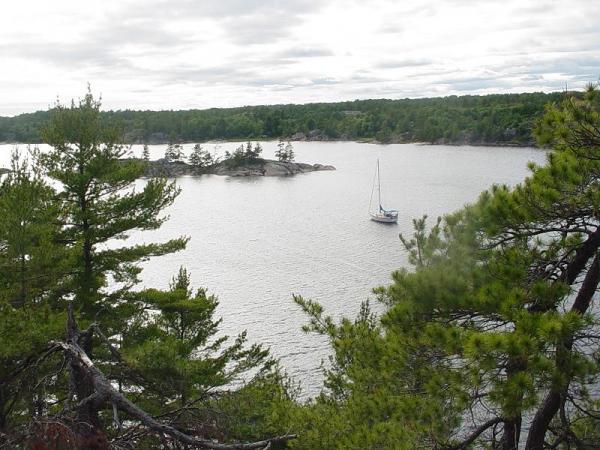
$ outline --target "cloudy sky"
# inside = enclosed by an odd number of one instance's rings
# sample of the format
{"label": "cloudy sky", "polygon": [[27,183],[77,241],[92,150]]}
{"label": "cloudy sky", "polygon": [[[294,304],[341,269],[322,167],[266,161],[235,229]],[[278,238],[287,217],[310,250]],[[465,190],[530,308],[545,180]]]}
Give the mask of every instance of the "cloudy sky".
{"label": "cloudy sky", "polygon": [[64,101],[83,94],[89,81],[95,93],[102,93],[104,109],[184,109],[280,103],[301,103],[372,98],[398,98],[506,92],[547,91],[582,87],[600,77],[600,0],[588,0],[168,0],[19,0],[3,2],[0,23],[0,116],[45,109],[58,97]]}

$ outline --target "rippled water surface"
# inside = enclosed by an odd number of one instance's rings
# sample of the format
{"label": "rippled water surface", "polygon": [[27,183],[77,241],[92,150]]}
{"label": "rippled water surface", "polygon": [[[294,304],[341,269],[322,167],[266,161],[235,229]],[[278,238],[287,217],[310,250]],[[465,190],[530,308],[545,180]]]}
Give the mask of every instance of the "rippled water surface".
{"label": "rippled water surface", "polygon": [[[399,242],[398,233],[411,233],[412,219],[427,214],[432,218],[450,212],[476,199],[479,192],[494,183],[514,184],[525,178],[527,161],[544,162],[544,152],[537,149],[414,145],[380,145],[346,142],[294,142],[297,161],[335,165],[336,171],[316,172],[281,178],[262,177],[236,178],[213,176],[177,178],[182,193],[168,212],[171,218],[160,230],[135,235],[131,239],[137,242],[159,240],[185,235],[192,237],[185,251],[152,260],[146,264],[142,279],[146,286],[165,287],[181,265],[188,267],[196,286],[205,286],[220,299],[219,314],[223,316],[222,331],[233,336],[246,328],[250,340],[268,344],[290,374],[301,382],[306,394],[316,394],[323,383],[319,363],[329,355],[327,343],[321,336],[303,333],[300,328],[307,320],[292,300],[293,292],[318,301],[334,316],[354,316],[363,300],[371,297],[371,288],[389,283],[391,271],[406,265],[406,256]],[[376,161],[380,157],[383,205],[400,210],[398,225],[378,224],[367,219]],[[163,156],[165,146],[150,146],[152,159]],[[264,155],[271,158],[276,142],[263,142]],[[236,143],[218,145],[217,151],[232,150]],[[0,146],[5,164],[10,146]]]}

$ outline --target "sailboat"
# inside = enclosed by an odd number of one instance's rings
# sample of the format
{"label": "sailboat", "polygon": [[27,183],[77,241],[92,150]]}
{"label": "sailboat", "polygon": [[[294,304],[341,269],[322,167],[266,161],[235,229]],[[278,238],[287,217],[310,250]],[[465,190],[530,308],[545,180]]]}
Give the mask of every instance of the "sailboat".
{"label": "sailboat", "polygon": [[[381,185],[380,174],[379,159],[377,159],[377,167],[375,176],[373,186],[369,208],[369,212],[371,220],[384,223],[397,223],[398,217],[398,210],[387,210],[383,208],[381,198]],[[377,185],[378,195],[378,202],[379,208],[377,211],[373,211],[371,208],[373,200],[373,195],[375,188]]]}

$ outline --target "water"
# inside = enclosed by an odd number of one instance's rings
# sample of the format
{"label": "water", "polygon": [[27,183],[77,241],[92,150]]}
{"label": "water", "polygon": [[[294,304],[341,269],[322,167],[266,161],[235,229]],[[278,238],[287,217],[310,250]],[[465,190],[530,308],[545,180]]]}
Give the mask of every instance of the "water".
{"label": "water", "polygon": [[[142,277],[143,285],[164,288],[182,264],[190,271],[195,286],[205,286],[220,299],[218,313],[223,316],[222,331],[233,336],[246,328],[250,340],[268,345],[290,375],[301,382],[305,395],[314,395],[322,388],[321,360],[326,360],[329,353],[327,342],[322,336],[303,333],[300,328],[308,320],[292,301],[292,293],[319,301],[335,318],[355,315],[362,301],[371,297],[372,288],[389,283],[391,271],[407,265],[407,257],[399,242],[398,233],[412,233],[412,219],[427,214],[433,219],[475,200],[480,192],[494,183],[516,184],[526,176],[528,161],[544,162],[545,152],[530,148],[470,147],[415,145],[381,145],[346,142],[295,142],[296,161],[334,165],[338,170],[304,174],[283,178],[234,178],[214,176],[182,177],[176,180],[183,192],[168,212],[170,219],[160,230],[136,234],[130,239],[135,242],[159,241],[183,235],[191,236],[191,240],[185,251],[146,262]],[[398,225],[377,224],[367,219],[376,161],[380,157],[383,202],[385,207],[399,209]],[[271,157],[276,148],[276,142],[263,142],[264,156]],[[150,146],[151,159],[163,157],[163,146]],[[2,163],[6,164],[10,146],[0,146]],[[216,151],[233,150],[238,143],[219,144]],[[141,146],[134,146],[134,153],[141,154]],[[380,311],[382,307],[374,302],[374,309]],[[212,151],[215,144],[208,144],[206,148]],[[184,147],[189,154],[191,144]]]}

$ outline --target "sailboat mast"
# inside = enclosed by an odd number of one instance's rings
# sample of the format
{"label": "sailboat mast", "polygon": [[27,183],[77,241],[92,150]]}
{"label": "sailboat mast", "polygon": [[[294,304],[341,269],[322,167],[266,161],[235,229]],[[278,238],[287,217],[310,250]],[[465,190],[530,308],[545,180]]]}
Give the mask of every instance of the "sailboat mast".
{"label": "sailboat mast", "polygon": [[381,203],[381,191],[380,180],[380,176],[379,157],[377,160],[377,171],[378,189],[379,207],[380,212],[382,208]]}

